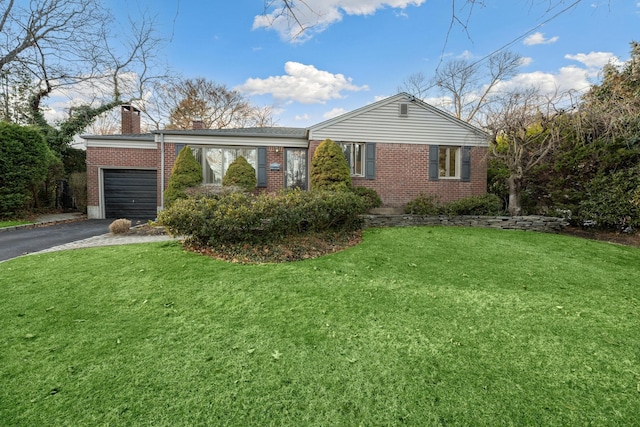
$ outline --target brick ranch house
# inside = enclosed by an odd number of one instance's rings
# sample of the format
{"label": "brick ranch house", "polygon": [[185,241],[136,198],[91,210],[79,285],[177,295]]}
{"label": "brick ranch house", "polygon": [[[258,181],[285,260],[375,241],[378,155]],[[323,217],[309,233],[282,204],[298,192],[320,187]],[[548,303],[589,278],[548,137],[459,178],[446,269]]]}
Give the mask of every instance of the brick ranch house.
{"label": "brick ranch house", "polygon": [[437,195],[440,201],[446,202],[473,195],[483,195],[486,191],[488,137],[484,132],[404,92],[307,128],[267,128],[223,129],[160,130],[140,135],[140,112],[131,106],[122,106],[122,135],[83,135],[87,148],[88,218],[154,218],[163,207],[163,192],[166,187],[178,152],[187,144],[203,166],[203,183],[220,185],[229,163],[242,154],[256,169],[259,190],[268,192],[294,187],[308,189],[310,164],[315,150],[322,141],[329,138],[341,145],[350,166],[354,186],[368,187],[377,191],[386,207],[401,207],[421,193]]}

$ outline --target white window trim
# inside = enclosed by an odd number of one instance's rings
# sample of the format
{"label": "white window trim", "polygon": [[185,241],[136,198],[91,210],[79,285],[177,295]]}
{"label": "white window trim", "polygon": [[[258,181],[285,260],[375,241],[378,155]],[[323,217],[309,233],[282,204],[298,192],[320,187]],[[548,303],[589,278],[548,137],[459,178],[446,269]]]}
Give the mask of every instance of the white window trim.
{"label": "white window trim", "polygon": [[355,151],[354,148],[351,149],[351,154],[350,159],[353,164],[349,164],[350,172],[350,177],[365,177],[366,169],[366,143],[362,142],[342,141],[338,143],[343,150],[345,145],[350,145],[353,147],[356,145],[361,145],[361,157],[360,161],[361,165],[361,173],[354,173],[355,167],[355,163],[353,163],[353,155]]}
{"label": "white window trim", "polygon": [[[438,164],[438,168],[439,174],[439,179],[444,180],[457,180],[461,179],[461,170],[462,164],[461,160],[462,154],[462,146],[440,146],[439,150],[445,150],[447,156],[450,156],[451,150],[455,150],[456,155],[455,164],[455,176],[440,175],[440,168]],[[445,165],[449,165],[449,159],[445,159]],[[439,162],[441,160],[439,157]]]}

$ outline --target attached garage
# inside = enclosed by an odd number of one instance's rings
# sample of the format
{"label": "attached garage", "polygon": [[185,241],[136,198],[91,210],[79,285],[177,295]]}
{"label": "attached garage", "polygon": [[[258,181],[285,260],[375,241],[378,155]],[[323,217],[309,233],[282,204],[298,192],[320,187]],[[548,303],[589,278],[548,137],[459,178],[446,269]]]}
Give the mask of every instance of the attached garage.
{"label": "attached garage", "polygon": [[141,169],[103,169],[103,183],[105,214],[105,218],[150,219],[155,219],[157,215],[157,171]]}

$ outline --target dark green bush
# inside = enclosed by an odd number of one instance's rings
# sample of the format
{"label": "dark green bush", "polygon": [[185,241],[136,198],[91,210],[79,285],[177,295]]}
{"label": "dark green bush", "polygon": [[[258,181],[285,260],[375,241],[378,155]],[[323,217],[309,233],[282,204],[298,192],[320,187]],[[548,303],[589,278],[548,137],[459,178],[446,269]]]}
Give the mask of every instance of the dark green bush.
{"label": "dark green bush", "polygon": [[503,205],[502,201],[499,196],[492,194],[486,194],[479,196],[471,196],[448,203],[443,206],[444,213],[450,216],[465,215],[499,215],[504,214]]}
{"label": "dark green bush", "polygon": [[356,195],[362,197],[364,205],[364,209],[367,210],[379,207],[382,205],[382,201],[380,197],[376,191],[372,189],[364,187],[353,187],[352,190]]}
{"label": "dark green bush", "polygon": [[256,171],[243,156],[238,156],[229,166],[223,178],[222,183],[223,186],[235,186],[239,187],[245,191],[250,192],[255,191],[257,183]]}
{"label": "dark green bush", "polygon": [[68,182],[74,199],[76,208],[81,212],[86,213],[87,207],[88,196],[87,191],[87,172],[75,172],[70,174]]}
{"label": "dark green bush", "polygon": [[591,225],[598,229],[623,231],[630,227],[634,229],[640,228],[640,207],[635,198],[640,188],[640,165],[634,168],[624,169],[609,175],[599,175],[590,182],[587,187],[587,198],[580,203],[577,211],[572,217],[579,225]]}
{"label": "dark green bush", "polygon": [[405,207],[405,213],[417,215],[446,215],[450,216],[467,215],[499,215],[504,214],[503,204],[500,198],[494,194],[486,194],[479,196],[470,196],[451,202],[444,204],[438,202],[437,196],[422,194],[409,202]]}
{"label": "dark green bush", "polygon": [[226,243],[250,243],[280,239],[287,236],[312,232],[320,232],[358,229],[363,224],[359,216],[364,210],[364,204],[360,197],[350,192],[338,192],[302,191],[282,191],[276,195],[262,194],[255,196],[247,193],[235,192],[215,198],[185,199],[179,200],[159,214],[159,222],[167,228],[171,234],[189,236],[196,243],[203,245],[214,245]]}
{"label": "dark green bush", "polygon": [[32,195],[35,188],[39,187],[46,179],[51,153],[42,135],[34,129],[4,122],[0,122],[0,218],[7,217],[15,217],[21,215],[34,199]]}
{"label": "dark green bush", "polygon": [[184,189],[195,186],[202,182],[202,168],[200,164],[195,158],[190,147],[186,145],[179,153],[174,164],[167,188],[164,193],[164,200],[165,206],[169,206],[178,199],[187,197]]}
{"label": "dark green bush", "polygon": [[212,184],[203,184],[193,187],[186,188],[184,192],[188,198],[218,198],[225,195],[229,194],[233,192],[240,192],[244,191],[239,187],[233,186],[223,186]]}
{"label": "dark green bush", "polygon": [[314,153],[311,164],[310,177],[311,189],[315,190],[332,191],[345,191],[350,189],[352,185],[349,166],[342,150],[339,145],[330,139],[326,139],[317,147]]}
{"label": "dark green bush", "polygon": [[442,213],[442,210],[435,195],[427,195],[422,192],[419,196],[409,202],[405,207],[405,213],[409,214],[418,215],[438,215]]}

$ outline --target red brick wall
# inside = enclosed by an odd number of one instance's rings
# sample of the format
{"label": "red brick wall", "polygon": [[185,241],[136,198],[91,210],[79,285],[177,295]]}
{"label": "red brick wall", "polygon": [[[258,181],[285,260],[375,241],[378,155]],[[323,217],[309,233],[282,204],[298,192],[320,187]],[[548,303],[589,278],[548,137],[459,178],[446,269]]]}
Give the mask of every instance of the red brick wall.
{"label": "red brick wall", "polygon": [[[376,143],[376,178],[372,180],[356,177],[351,178],[353,185],[371,188],[377,191],[383,202],[383,206],[392,207],[401,207],[422,193],[436,195],[441,203],[447,202],[473,195],[483,195],[486,191],[486,182],[487,172],[486,159],[487,149],[482,147],[473,147],[471,151],[471,182],[464,182],[460,180],[442,180],[432,181],[428,180],[429,145],[401,144],[388,144]],[[310,160],[321,141],[311,141],[309,152]]]}
{"label": "red brick wall", "polygon": [[[278,191],[284,187],[284,151],[283,147],[267,147],[267,189],[262,191],[273,192]],[[280,171],[271,171],[269,165],[273,163],[277,163],[280,164]]]}
{"label": "red brick wall", "polygon": [[[99,185],[99,169],[103,167],[106,168],[131,168],[156,169],[158,174],[157,181],[160,182],[160,171],[159,156],[156,151],[147,149],[123,148],[110,148],[92,147],[87,150],[87,157],[86,161],[87,165],[88,206],[97,206],[100,204]],[[160,193],[158,190],[158,201],[160,201]]]}
{"label": "red brick wall", "polygon": [[[353,185],[367,187],[376,190],[382,199],[385,207],[401,207],[421,193],[436,195],[442,203],[473,195],[483,195],[486,191],[487,164],[486,163],[487,149],[483,147],[473,147],[471,151],[471,181],[447,180],[429,181],[428,176],[429,146],[410,144],[387,144],[377,143],[376,148],[376,179],[352,178]],[[125,168],[152,168],[157,170],[157,182],[161,182],[160,148],[156,151],[141,149],[109,148],[90,147],[87,152],[88,206],[99,206],[99,176],[98,171],[100,167]],[[267,147],[267,177],[268,187],[260,191],[273,192],[280,190],[284,185],[284,147]],[[165,144],[164,187],[166,188],[176,157],[176,144]],[[322,141],[311,141],[309,151],[309,168],[314,151]],[[272,162],[281,164],[280,171],[271,171],[269,166]],[[158,186],[158,201],[161,201],[161,186]]]}

